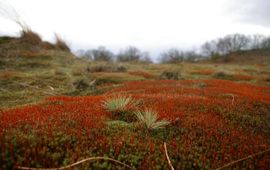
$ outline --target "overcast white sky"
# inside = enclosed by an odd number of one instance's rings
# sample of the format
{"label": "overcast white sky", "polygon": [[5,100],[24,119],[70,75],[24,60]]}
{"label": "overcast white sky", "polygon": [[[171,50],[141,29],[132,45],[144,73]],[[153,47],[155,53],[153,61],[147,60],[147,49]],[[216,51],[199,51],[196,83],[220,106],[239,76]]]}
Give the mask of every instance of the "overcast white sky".
{"label": "overcast white sky", "polygon": [[[229,34],[234,33],[252,34],[257,33],[270,35],[270,0],[0,0],[3,9],[3,3],[11,5],[17,10],[21,17],[33,30],[37,32],[46,40],[52,40],[55,32],[61,35],[71,46],[73,50],[84,48],[92,48],[103,45],[116,52],[120,49],[130,45],[134,45],[143,50],[147,50],[151,52],[152,56],[163,50],[173,47],[185,49],[191,49],[199,46],[203,42]],[[0,18],[0,34],[7,34],[11,35],[18,34],[19,28],[17,25],[3,18]]]}

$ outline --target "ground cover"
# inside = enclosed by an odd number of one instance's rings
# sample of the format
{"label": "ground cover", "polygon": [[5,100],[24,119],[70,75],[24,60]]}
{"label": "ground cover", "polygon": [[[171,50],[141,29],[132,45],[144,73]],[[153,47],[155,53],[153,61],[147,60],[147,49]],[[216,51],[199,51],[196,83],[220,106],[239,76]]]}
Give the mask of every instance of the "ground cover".
{"label": "ground cover", "polygon": [[[0,147],[1,154],[0,163],[2,169],[10,169],[18,166],[48,168],[55,168],[73,163],[88,157],[100,156],[117,160],[135,169],[170,169],[164,150],[164,141],[167,145],[167,151],[172,164],[175,169],[215,169],[223,166],[231,162],[262,151],[269,149],[270,145],[270,88],[266,86],[261,86],[224,80],[213,79],[203,80],[155,80],[128,82],[114,88],[101,95],[80,97],[57,96],[48,98],[36,104],[9,109],[1,110],[0,115]],[[123,119],[115,114],[114,110],[107,110],[103,102],[116,96],[127,96],[128,100],[126,105],[135,100],[137,105],[128,110],[131,114],[140,111],[150,110],[156,113],[159,121],[169,121],[161,128],[153,129],[143,128],[138,120],[133,117]],[[252,169],[256,168],[268,169],[270,161],[270,153],[265,153],[233,165],[229,168],[241,168]],[[77,166],[82,169],[93,168],[106,168],[110,169],[127,168],[120,164],[106,160],[94,160]]]}

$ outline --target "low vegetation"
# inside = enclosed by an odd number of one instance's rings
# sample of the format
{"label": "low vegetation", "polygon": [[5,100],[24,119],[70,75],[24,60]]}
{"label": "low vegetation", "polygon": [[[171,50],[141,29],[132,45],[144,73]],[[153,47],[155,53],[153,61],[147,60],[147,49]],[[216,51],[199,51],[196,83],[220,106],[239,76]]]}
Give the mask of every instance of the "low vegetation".
{"label": "low vegetation", "polygon": [[70,48],[69,47],[65,41],[57,34],[55,34],[55,40],[56,38],[55,46],[59,49],[65,51],[71,52]]}
{"label": "low vegetation", "polygon": [[102,63],[104,64],[100,64],[92,65],[91,67],[91,65],[87,67],[87,71],[91,73],[104,72],[127,72],[127,68],[125,66],[121,65],[117,65],[110,63]]}

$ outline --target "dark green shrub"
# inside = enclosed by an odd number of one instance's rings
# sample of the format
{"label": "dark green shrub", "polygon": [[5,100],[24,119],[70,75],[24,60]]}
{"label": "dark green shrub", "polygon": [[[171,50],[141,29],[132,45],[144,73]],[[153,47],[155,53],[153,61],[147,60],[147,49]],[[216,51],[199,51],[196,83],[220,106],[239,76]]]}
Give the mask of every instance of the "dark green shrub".
{"label": "dark green shrub", "polygon": [[180,73],[176,71],[165,71],[160,75],[160,79],[176,80],[179,80],[180,78]]}
{"label": "dark green shrub", "polygon": [[233,76],[228,74],[226,74],[223,72],[217,72],[219,73],[215,73],[213,76],[214,78],[219,79],[229,80],[233,80]]}
{"label": "dark green shrub", "polygon": [[121,66],[114,65],[102,64],[98,65],[96,65],[88,67],[87,66],[87,71],[91,73],[98,72],[126,72],[127,70],[127,68],[123,66],[119,65]]}

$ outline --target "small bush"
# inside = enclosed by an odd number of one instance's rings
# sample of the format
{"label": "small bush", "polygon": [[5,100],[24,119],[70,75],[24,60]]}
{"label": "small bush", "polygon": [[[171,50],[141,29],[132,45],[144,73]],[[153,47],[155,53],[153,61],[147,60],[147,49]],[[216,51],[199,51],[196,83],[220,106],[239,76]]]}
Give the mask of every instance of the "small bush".
{"label": "small bush", "polygon": [[127,72],[127,68],[123,66],[118,66],[116,70],[118,71],[116,72]]}
{"label": "small bush", "polygon": [[73,83],[73,84],[75,88],[75,89],[80,91],[89,89],[90,90],[95,90],[96,87],[95,84],[96,81],[94,80],[91,82],[86,81],[88,80],[82,79],[80,80],[78,80]]}
{"label": "small bush", "polygon": [[226,74],[223,72],[217,72],[219,73],[215,73],[213,76],[214,78],[228,80],[232,80],[233,78],[233,76],[228,74]]}
{"label": "small bush", "polygon": [[102,64],[98,65],[95,65],[87,68],[87,71],[91,73],[98,72],[126,72],[127,70],[127,68],[123,66],[110,65],[106,64]]}
{"label": "small bush", "polygon": [[160,79],[176,80],[179,80],[180,76],[180,73],[176,71],[171,72],[173,71],[165,71],[160,75]]}
{"label": "small bush", "polygon": [[139,123],[147,129],[151,130],[163,128],[168,125],[170,124],[170,122],[164,119],[160,120],[158,120],[158,116],[156,112],[150,110],[146,110],[144,111],[139,111],[135,112],[135,114]]}
{"label": "small bush", "polygon": [[215,53],[211,55],[211,59],[212,61],[216,61],[221,58],[220,54],[216,53]]}

